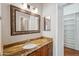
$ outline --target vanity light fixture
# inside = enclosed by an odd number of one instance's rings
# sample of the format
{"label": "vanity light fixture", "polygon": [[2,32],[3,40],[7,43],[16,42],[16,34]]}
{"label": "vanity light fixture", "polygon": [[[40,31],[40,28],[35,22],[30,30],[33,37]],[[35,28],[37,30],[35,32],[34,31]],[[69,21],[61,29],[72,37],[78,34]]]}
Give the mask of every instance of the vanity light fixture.
{"label": "vanity light fixture", "polygon": [[30,11],[34,13],[38,13],[38,8],[37,8],[26,3],[22,3],[22,9]]}

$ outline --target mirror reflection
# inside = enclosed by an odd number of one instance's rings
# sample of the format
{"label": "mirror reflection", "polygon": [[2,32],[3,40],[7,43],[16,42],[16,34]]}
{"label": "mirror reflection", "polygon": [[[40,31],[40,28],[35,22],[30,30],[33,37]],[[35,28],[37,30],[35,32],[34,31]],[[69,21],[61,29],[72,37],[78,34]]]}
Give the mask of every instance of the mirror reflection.
{"label": "mirror reflection", "polygon": [[34,16],[30,16],[30,18],[28,22],[28,30],[38,30],[39,28],[38,24],[39,24],[38,20],[39,18]]}
{"label": "mirror reflection", "polygon": [[28,30],[28,25],[27,27],[28,23],[29,18],[30,20],[30,15],[17,11],[16,12],[16,31],[24,31]]}
{"label": "mirror reflection", "polygon": [[37,17],[23,13],[23,12],[16,11],[16,31],[25,31],[34,30],[38,30],[39,28],[38,24],[39,22],[39,17]]}

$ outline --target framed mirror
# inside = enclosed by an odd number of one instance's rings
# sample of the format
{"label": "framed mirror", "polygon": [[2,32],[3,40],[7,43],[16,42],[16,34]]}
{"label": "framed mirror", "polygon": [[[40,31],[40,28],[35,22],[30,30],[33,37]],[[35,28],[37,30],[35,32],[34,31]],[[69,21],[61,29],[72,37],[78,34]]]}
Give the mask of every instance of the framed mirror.
{"label": "framed mirror", "polygon": [[11,35],[19,35],[26,34],[39,33],[40,31],[40,15],[36,14],[33,13],[22,9],[12,5],[10,5],[10,9],[11,21]]}
{"label": "framed mirror", "polygon": [[46,16],[45,18],[44,16],[44,31],[50,31],[51,29],[50,24],[51,26],[51,18],[50,20],[51,17],[50,16]]}

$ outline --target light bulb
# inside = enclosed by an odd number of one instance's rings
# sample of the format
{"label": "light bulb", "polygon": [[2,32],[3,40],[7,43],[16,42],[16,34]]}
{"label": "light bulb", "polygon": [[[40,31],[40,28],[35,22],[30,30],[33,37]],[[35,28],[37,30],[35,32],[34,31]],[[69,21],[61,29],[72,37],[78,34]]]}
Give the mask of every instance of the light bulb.
{"label": "light bulb", "polygon": [[27,3],[23,3],[22,6],[23,9],[27,9]]}
{"label": "light bulb", "polygon": [[33,12],[36,13],[38,13],[38,8],[33,8]]}
{"label": "light bulb", "polygon": [[38,13],[38,8],[35,8],[35,13]]}
{"label": "light bulb", "polygon": [[50,16],[45,17],[48,19],[50,19]]}

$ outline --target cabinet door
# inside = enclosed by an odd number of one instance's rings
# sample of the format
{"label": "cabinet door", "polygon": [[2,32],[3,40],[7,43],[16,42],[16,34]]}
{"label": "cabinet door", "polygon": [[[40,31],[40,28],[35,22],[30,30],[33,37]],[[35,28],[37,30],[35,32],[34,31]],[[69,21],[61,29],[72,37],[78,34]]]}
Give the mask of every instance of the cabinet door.
{"label": "cabinet door", "polygon": [[42,47],[28,55],[29,56],[52,56],[52,43],[50,43]]}
{"label": "cabinet door", "polygon": [[28,55],[29,56],[41,56],[41,50],[39,49],[35,51]]}
{"label": "cabinet door", "polygon": [[49,53],[48,48],[48,44],[44,46],[41,48],[41,56],[48,56],[48,51]]}
{"label": "cabinet door", "polygon": [[52,42],[48,44],[48,56],[53,56],[53,43]]}

